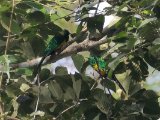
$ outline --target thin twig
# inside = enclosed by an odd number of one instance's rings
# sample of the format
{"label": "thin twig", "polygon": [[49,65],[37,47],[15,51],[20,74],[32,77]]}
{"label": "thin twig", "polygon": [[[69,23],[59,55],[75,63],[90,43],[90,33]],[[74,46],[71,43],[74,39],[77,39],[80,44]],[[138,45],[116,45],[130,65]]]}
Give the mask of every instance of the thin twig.
{"label": "thin twig", "polygon": [[[7,55],[7,52],[9,44],[10,39],[11,29],[12,22],[14,9],[15,2],[16,1],[12,0],[12,7],[10,19],[9,23],[9,27],[7,37],[8,35],[6,42],[6,44],[5,53],[3,54]],[[3,102],[0,102],[0,115],[1,115],[5,114],[3,112]],[[3,71],[0,79],[0,90],[2,86],[1,87],[2,83],[2,81]],[[5,118],[1,118],[2,120]],[[1,97],[0,99],[1,101]],[[5,58],[6,60],[6,57]],[[1,66],[0,65],[0,67],[1,67]]]}
{"label": "thin twig", "polygon": [[34,113],[33,120],[36,118],[36,113],[38,110],[39,103],[40,95],[40,86],[39,73],[38,73],[36,77],[37,77],[38,87],[38,94],[36,104]]}
{"label": "thin twig", "polygon": [[66,18],[67,17],[75,13],[76,12],[72,12],[62,17],[59,16],[59,18],[55,19],[54,22],[60,19]]}
{"label": "thin twig", "polygon": [[57,120],[60,116],[69,110],[80,104],[81,103],[77,103],[73,105],[64,110],[55,118],[53,118],[53,120]]}
{"label": "thin twig", "polygon": [[14,10],[15,1],[13,0],[12,1],[12,7],[10,19],[9,24],[8,36],[7,34],[8,37],[7,38],[5,52],[5,56],[7,53],[7,52],[9,44],[10,39],[11,29],[12,22]]}

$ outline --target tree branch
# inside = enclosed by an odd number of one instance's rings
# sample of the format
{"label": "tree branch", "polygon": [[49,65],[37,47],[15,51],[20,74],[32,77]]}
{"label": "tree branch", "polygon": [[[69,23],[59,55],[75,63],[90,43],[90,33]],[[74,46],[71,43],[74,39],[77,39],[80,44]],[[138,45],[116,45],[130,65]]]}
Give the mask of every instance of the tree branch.
{"label": "tree branch", "polygon": [[[82,42],[78,44],[73,44],[69,46],[58,55],[52,55],[48,57],[44,60],[43,64],[47,64],[53,62],[54,62],[64,57],[66,57],[79,52],[83,51],[88,50],[96,46],[98,46],[102,44],[107,42],[106,36],[102,38],[99,41],[85,40]],[[37,58],[29,61],[16,64],[12,64],[10,65],[12,69],[18,68],[31,67],[32,67],[38,64],[41,59],[41,57],[39,58]]]}

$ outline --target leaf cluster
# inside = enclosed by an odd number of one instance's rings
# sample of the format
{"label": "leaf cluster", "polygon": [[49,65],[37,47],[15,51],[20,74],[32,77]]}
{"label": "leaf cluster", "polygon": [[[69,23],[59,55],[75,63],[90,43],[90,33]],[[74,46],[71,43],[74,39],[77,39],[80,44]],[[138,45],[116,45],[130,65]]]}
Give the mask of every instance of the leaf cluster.
{"label": "leaf cluster", "polygon": [[[149,75],[149,66],[154,68],[156,70],[160,70],[160,58],[159,54],[160,40],[160,24],[159,20],[160,16],[159,12],[160,6],[159,7],[160,1],[156,0],[124,0],[118,1],[110,0],[109,3],[113,6],[104,8],[102,12],[98,12],[92,16],[88,15],[90,11],[93,10],[97,11],[97,7],[93,7],[96,3],[94,0],[92,1],[85,0],[80,2],[74,1],[56,1],[44,0],[40,1],[30,0],[15,0],[14,6],[12,6],[13,1],[3,0],[0,3],[0,93],[0,97],[2,104],[0,104],[0,118],[6,119],[9,117],[26,120],[31,119],[36,115],[36,119],[77,120],[81,120],[85,119],[90,120],[126,120],[130,119],[137,120],[157,120],[160,116],[160,108],[158,98],[159,96],[152,90],[148,90],[143,87],[143,84]],[[79,44],[85,40],[99,41],[102,37],[106,39],[106,43],[87,50],[89,54],[103,58],[108,67],[114,72],[116,77],[122,84],[127,92],[126,94],[119,90],[115,83],[109,80],[107,81],[102,81],[95,74],[90,75],[86,74],[89,67],[89,61],[85,57],[87,53],[81,55],[79,54],[72,54],[71,57],[75,66],[78,71],[74,74],[68,74],[67,68],[63,67],[57,67],[54,75],[50,73],[49,69],[45,67],[42,69],[39,76],[40,80],[40,87],[36,84],[32,84],[33,78],[32,74],[34,67],[26,68],[18,68],[14,69],[10,67],[10,64],[19,63],[30,60],[42,55],[48,40],[58,32],[62,30],[63,23],[68,23],[69,27],[73,27],[69,23],[73,22],[74,19],[80,21],[80,24],[72,30],[76,38],[75,44]],[[110,15],[114,14],[119,17],[119,20],[112,25],[104,28],[104,23],[106,19],[106,15]],[[70,4],[79,4],[79,10],[76,12],[70,9]],[[37,100],[38,98],[38,111],[35,111]],[[113,90],[110,95],[107,90],[107,89]],[[86,29],[86,32],[80,32]],[[60,12],[62,16],[58,16]]]}

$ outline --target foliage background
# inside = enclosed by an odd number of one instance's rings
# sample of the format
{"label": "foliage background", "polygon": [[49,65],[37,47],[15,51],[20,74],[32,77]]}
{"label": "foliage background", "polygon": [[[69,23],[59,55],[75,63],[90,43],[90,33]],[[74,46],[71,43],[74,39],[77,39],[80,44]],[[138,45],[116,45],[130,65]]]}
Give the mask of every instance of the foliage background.
{"label": "foliage background", "polygon": [[[97,12],[97,7],[92,6],[97,3],[100,4],[100,0],[98,2],[85,0],[70,0],[66,1],[62,0],[56,0],[52,1],[48,0],[1,0],[0,3],[0,85],[0,119],[11,119],[15,120],[20,119],[26,120],[31,119],[40,119],[81,120],[85,119],[90,120],[102,120],[107,119],[112,120],[126,120],[130,119],[137,120],[157,120],[160,116],[160,110],[157,93],[152,90],[143,88],[149,73],[148,65],[155,70],[160,70],[159,54],[160,42],[160,0],[125,0],[117,1],[111,0],[107,1],[113,6],[104,8],[102,12]],[[42,56],[47,42],[57,32],[65,28],[69,30],[72,34],[71,41],[69,45],[71,52],[62,55],[58,55],[59,59],[70,55],[79,73],[72,74],[68,74],[66,67],[57,67],[54,75],[50,73],[48,66],[44,66],[40,74],[41,86],[30,83],[34,80],[32,73],[39,60],[39,56]],[[93,76],[89,76],[85,74],[88,65],[87,58],[90,54],[102,57],[107,61],[109,67],[115,72],[116,76],[126,89],[127,94],[125,94],[111,81],[104,81],[102,82]],[[105,20],[105,16],[111,14],[121,17],[119,21],[112,25],[103,29],[103,25]],[[112,96],[103,88],[108,88],[113,91]],[[89,16],[89,10],[95,10],[94,16]],[[73,50],[74,45],[81,46],[80,49]],[[75,20],[80,22],[78,26],[74,24]],[[51,60],[56,61],[56,57],[52,56]],[[89,47],[85,48],[88,43],[92,43]],[[78,11],[74,9],[78,7]],[[102,41],[102,45],[98,45]],[[117,54],[116,58],[113,54]],[[46,64],[51,62],[46,61]],[[35,60],[35,63],[31,63]]]}

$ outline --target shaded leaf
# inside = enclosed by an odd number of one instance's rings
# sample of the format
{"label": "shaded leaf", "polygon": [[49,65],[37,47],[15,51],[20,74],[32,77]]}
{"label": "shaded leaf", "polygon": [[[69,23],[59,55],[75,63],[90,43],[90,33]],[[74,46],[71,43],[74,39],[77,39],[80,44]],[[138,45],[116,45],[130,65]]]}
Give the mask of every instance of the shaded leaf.
{"label": "shaded leaf", "polygon": [[21,87],[17,84],[15,83],[14,83],[12,84],[11,84],[7,86],[6,87],[6,91],[7,95],[13,98],[14,98],[20,94],[21,92],[19,88]]}
{"label": "shaded leaf", "polygon": [[0,40],[0,47],[7,45],[6,44],[6,42],[2,40]]}
{"label": "shaded leaf", "polygon": [[36,24],[44,23],[45,21],[45,16],[42,12],[38,11],[34,11],[34,12],[27,14],[27,18],[31,23],[35,25]]}
{"label": "shaded leaf", "polygon": [[76,94],[73,89],[74,88],[68,87],[65,89],[64,98],[67,100],[76,100]]}
{"label": "shaded leaf", "polygon": [[9,17],[3,16],[2,16],[0,21],[2,26],[8,31],[11,30],[12,33],[15,34],[20,34],[21,30],[20,26],[18,25],[17,21],[13,20],[12,19],[12,23],[10,28],[9,30],[10,18]]}
{"label": "shaded leaf", "polygon": [[81,69],[85,61],[83,56],[78,54],[74,55],[71,56],[75,66],[80,73],[81,71]]}
{"label": "shaded leaf", "polygon": [[152,55],[148,52],[147,51],[144,55],[144,58],[146,62],[154,68],[158,70],[160,70],[160,64],[159,60],[158,60]]}
{"label": "shaded leaf", "polygon": [[147,101],[144,107],[143,112],[147,114],[154,115],[160,114],[160,110],[159,103],[158,102],[148,101]]}
{"label": "shaded leaf", "polygon": [[129,36],[129,40],[127,42],[127,49],[132,49],[134,47],[137,40],[134,36]]}
{"label": "shaded leaf", "polygon": [[47,80],[50,76],[50,70],[45,68],[41,70],[40,73],[40,80],[42,81]]}
{"label": "shaded leaf", "polygon": [[83,23],[82,21],[78,26],[76,32],[78,35],[80,33],[83,27],[82,25]]}
{"label": "shaded leaf", "polygon": [[65,67],[60,66],[56,67],[55,71],[56,75],[67,75],[68,73],[67,68]]}
{"label": "shaded leaf", "polygon": [[134,85],[133,80],[130,84],[129,88],[128,92],[129,91],[128,93],[131,95],[133,95],[137,93],[141,88],[141,85],[139,83],[135,83]]}
{"label": "shaded leaf", "polygon": [[115,83],[110,80],[104,79],[101,81],[101,85],[105,87],[114,91],[115,92],[116,92],[116,88]]}
{"label": "shaded leaf", "polygon": [[77,80],[73,77],[75,76],[72,76],[73,88],[76,94],[76,95],[78,99],[80,94],[81,88],[81,79],[77,79]]}
{"label": "shaded leaf", "polygon": [[96,16],[88,18],[87,21],[87,27],[90,33],[91,38],[94,37],[92,38],[96,37],[94,38],[98,37],[96,35],[96,29],[101,33],[103,29],[103,26],[105,18],[104,15],[96,15]]}
{"label": "shaded leaf", "polygon": [[109,112],[111,105],[112,107],[112,102],[110,98],[108,97],[106,93],[104,93],[104,91],[99,89],[95,89],[92,94],[95,100],[96,100],[96,104],[99,109],[104,113],[106,114],[110,114]]}
{"label": "shaded leaf", "polygon": [[63,92],[59,84],[55,81],[50,81],[50,84],[48,84],[48,88],[52,95],[54,97],[59,100],[62,99],[63,95]]}

